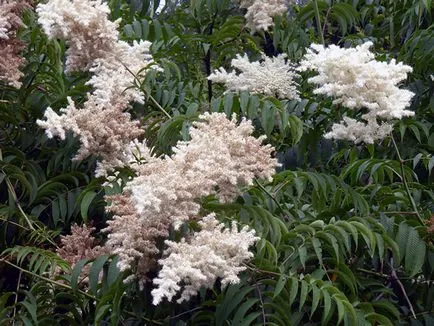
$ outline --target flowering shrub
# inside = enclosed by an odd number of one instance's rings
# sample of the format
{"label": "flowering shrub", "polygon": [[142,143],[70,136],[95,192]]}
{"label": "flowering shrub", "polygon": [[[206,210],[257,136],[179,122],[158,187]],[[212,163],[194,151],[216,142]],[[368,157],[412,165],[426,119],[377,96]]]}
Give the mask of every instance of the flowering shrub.
{"label": "flowering shrub", "polygon": [[7,324],[54,324],[244,325],[433,324],[433,263],[434,163],[431,6],[425,1],[276,1],[219,0],[177,1],[76,0],[4,1],[0,1],[0,205],[1,252],[0,261],[0,321]]}

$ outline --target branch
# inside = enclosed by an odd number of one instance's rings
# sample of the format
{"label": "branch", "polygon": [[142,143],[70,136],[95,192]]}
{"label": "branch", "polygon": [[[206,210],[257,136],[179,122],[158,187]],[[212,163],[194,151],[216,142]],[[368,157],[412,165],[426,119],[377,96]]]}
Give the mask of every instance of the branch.
{"label": "branch", "polygon": [[401,179],[403,183],[407,194],[414,211],[420,223],[423,225],[425,224],[418,211],[417,206],[413,198],[408,185],[405,174],[404,165],[404,161],[402,158],[398,147],[392,134],[391,136],[392,142],[396,151],[400,163],[401,175]]}
{"label": "branch", "polygon": [[325,41],[324,36],[322,32],[320,17],[319,9],[318,5],[318,1],[317,0],[313,0],[314,9],[315,13],[315,17],[318,33],[319,33],[322,45],[325,46]]}

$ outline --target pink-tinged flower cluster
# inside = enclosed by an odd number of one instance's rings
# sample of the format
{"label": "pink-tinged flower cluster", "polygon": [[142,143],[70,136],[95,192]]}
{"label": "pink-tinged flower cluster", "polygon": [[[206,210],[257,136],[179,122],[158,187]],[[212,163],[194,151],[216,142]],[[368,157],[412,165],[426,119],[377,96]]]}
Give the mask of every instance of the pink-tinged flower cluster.
{"label": "pink-tinged flower cluster", "polygon": [[57,251],[58,255],[67,262],[68,262],[72,268],[79,261],[83,259],[94,259],[99,256],[105,254],[106,252],[105,248],[98,245],[96,238],[91,233],[96,229],[87,225],[79,226],[75,224],[71,226],[71,234],[65,236],[61,236],[61,245]]}
{"label": "pink-tinged flower cluster", "polygon": [[25,9],[31,8],[30,4],[30,0],[9,0],[0,2],[0,80],[4,80],[10,85],[16,88],[21,87],[21,81],[20,80],[23,75],[19,68],[25,64],[26,60],[20,56],[20,52],[24,49],[25,45],[21,40],[17,38],[17,33],[18,29],[24,26],[21,17]]}
{"label": "pink-tinged flower cluster", "polygon": [[80,108],[69,98],[69,105],[65,108],[60,110],[60,115],[49,107],[45,114],[45,120],[38,120],[38,124],[45,129],[48,136],[52,137],[56,136],[64,139],[67,131],[71,131],[81,140],[81,147],[76,159],[82,159],[91,154],[98,155],[101,159],[97,174],[103,176],[119,162],[125,160],[121,156],[127,146],[144,132],[139,128],[139,122],[131,120],[130,114],[125,112],[132,101],[144,103],[144,96],[141,91],[133,87],[135,79],[143,79],[146,69],[152,65],[152,57],[150,53],[150,42],[145,41],[135,42],[131,45],[119,39],[118,22],[113,22],[108,19],[109,9],[107,4],[100,0],[50,0],[45,4],[39,4],[37,10],[39,17],[39,22],[47,35],[51,38],[58,38],[66,40],[67,48],[66,72],[79,71],[90,71],[93,75],[87,83],[94,89],[88,96],[87,100]]}
{"label": "pink-tinged flower cluster", "polygon": [[[201,213],[200,199],[213,194],[223,202],[229,201],[239,194],[240,187],[252,185],[254,178],[271,179],[279,163],[271,155],[274,149],[269,145],[262,145],[264,137],[256,138],[252,136],[253,128],[251,122],[244,119],[238,124],[234,116],[231,121],[222,113],[205,113],[190,129],[191,140],[177,143],[172,156],[157,157],[147,156],[144,164],[132,164],[137,176],[128,182],[122,195],[113,198],[108,210],[115,214],[105,230],[108,234],[107,248],[119,256],[119,266],[121,270],[131,269],[142,284],[147,281],[146,273],[155,268],[159,251],[157,243],[159,239],[167,238],[170,229],[180,227],[183,223],[193,220],[202,220]],[[228,259],[227,268],[235,271],[238,264],[233,265]],[[246,248],[242,257],[250,256]],[[214,280],[222,275],[216,274]],[[205,283],[210,284],[212,277]],[[220,267],[225,262],[218,262]],[[142,147],[141,152],[147,152]]]}

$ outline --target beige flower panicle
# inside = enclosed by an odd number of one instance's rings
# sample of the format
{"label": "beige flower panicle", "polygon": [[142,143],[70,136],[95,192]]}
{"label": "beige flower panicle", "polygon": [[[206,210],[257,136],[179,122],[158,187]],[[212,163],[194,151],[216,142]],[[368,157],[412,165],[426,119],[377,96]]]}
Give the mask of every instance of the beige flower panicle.
{"label": "beige flower panicle", "polygon": [[140,166],[137,177],[127,184],[127,188],[131,193],[132,199],[139,214],[144,220],[162,214],[168,214],[177,228],[184,221],[194,218],[198,214],[200,207],[196,200],[205,196],[216,194],[221,201],[231,201],[239,192],[239,187],[252,185],[254,178],[271,179],[278,165],[277,160],[270,156],[274,149],[271,145],[262,145],[265,136],[257,138],[251,136],[254,129],[250,121],[243,119],[238,126],[235,117],[229,121],[224,113],[206,113],[199,117],[202,121],[194,123],[190,131],[191,140],[179,143],[173,150],[174,155]]}
{"label": "beige flower panicle", "polygon": [[240,282],[238,274],[247,268],[241,264],[253,257],[253,253],[248,250],[259,238],[255,237],[255,232],[246,226],[239,231],[236,222],[232,222],[231,228],[227,228],[217,220],[214,213],[205,216],[199,223],[201,231],[195,233],[188,239],[183,238],[180,242],[166,241],[168,247],[165,251],[165,257],[157,262],[163,266],[158,275],[152,282],[158,287],[152,291],[153,304],[157,305],[166,297],[170,302],[177,294],[181,293],[177,302],[180,303],[196,295],[201,288],[212,288],[217,279],[221,279],[222,287]]}
{"label": "beige flower panicle", "polygon": [[276,57],[268,57],[263,55],[261,60],[252,62],[249,61],[247,54],[242,55],[244,56],[239,55],[231,61],[231,65],[234,69],[228,73],[222,66],[207,78],[217,83],[224,83],[228,91],[248,91],[252,93],[257,93],[277,97],[281,99],[300,99],[296,81],[299,76],[292,64],[286,59],[286,55],[281,54]]}
{"label": "beige flower panicle", "polygon": [[136,78],[142,79],[146,73],[147,68],[154,67],[150,50],[151,43],[146,41],[135,42],[131,45],[119,39],[118,22],[112,22],[107,18],[110,11],[106,3],[99,0],[50,0],[45,4],[39,4],[37,10],[39,17],[39,22],[49,37],[65,39],[68,47],[67,53],[66,72],[79,71],[89,71],[93,74],[87,84],[93,87],[92,93],[88,94],[88,99],[80,109],[70,98],[68,107],[60,110],[60,116],[49,107],[45,113],[45,120],[38,120],[37,123],[46,130],[47,136],[65,138],[66,132],[70,131],[81,140],[81,148],[75,159],[83,159],[92,154],[98,155],[100,159],[97,170],[97,176],[106,176],[109,171],[116,167],[118,162],[124,162],[126,158],[121,157],[128,145],[143,133],[139,126],[139,121],[132,121],[130,115],[126,111],[131,101],[144,103],[144,96],[141,91],[133,86]]}
{"label": "beige flower panicle", "polygon": [[247,26],[251,31],[252,33],[263,30],[266,31],[273,26],[273,17],[281,15],[288,11],[288,5],[291,3],[295,3],[295,1],[287,0],[236,0],[240,3],[240,8],[246,8],[247,12],[245,16],[247,22]]}
{"label": "beige flower panicle", "polygon": [[119,36],[118,29],[119,21],[113,22],[106,18],[111,13],[107,3],[100,0],[50,0],[45,3],[41,3],[37,6],[38,20],[42,28],[47,36],[52,39],[65,39],[68,47],[67,51],[66,72],[89,70],[94,64],[95,60],[110,56],[118,41]]}
{"label": "beige flower panicle", "polygon": [[409,116],[413,116],[414,112],[406,110],[414,94],[407,90],[399,88],[398,84],[407,78],[407,74],[412,71],[411,67],[397,62],[393,58],[389,63],[376,61],[374,53],[369,50],[373,42],[367,42],[354,48],[347,49],[332,45],[326,47],[313,43],[299,66],[300,71],[312,70],[318,72],[316,76],[309,78],[309,82],[319,86],[313,93],[329,96],[334,98],[333,104],[338,104],[357,111],[362,110],[368,110],[361,117],[365,122],[356,123],[353,119],[348,118],[340,124],[335,124],[331,132],[326,134],[325,138],[348,139],[357,143],[361,142],[372,143],[387,136],[393,130],[388,123],[378,123],[377,119],[387,120],[400,119]]}
{"label": "beige flower panicle", "polygon": [[65,236],[61,236],[61,245],[57,250],[57,254],[63,259],[70,264],[72,268],[79,261],[83,259],[94,259],[101,255],[107,253],[104,247],[98,246],[96,238],[91,235],[95,228],[87,225],[79,226],[75,224],[71,226],[71,234]]}
{"label": "beige flower panicle", "polygon": [[123,111],[120,105],[101,108],[93,102],[94,97],[90,96],[81,109],[77,109],[75,103],[68,97],[69,105],[65,108],[59,111],[64,114],[59,115],[50,108],[47,108],[45,115],[46,120],[38,120],[38,125],[46,130],[47,137],[58,137],[65,140],[67,130],[71,131],[75,136],[79,137],[81,144],[79,151],[74,159],[80,160],[85,158],[90,155],[95,154],[100,155],[102,163],[97,171],[97,176],[105,176],[107,171],[117,166],[117,163],[123,159],[122,154],[129,145],[131,141],[133,141],[143,133],[139,126],[139,121],[130,120],[130,114]]}
{"label": "beige flower panicle", "polygon": [[107,211],[114,214],[113,219],[107,222],[108,226],[102,231],[108,234],[105,249],[113,254],[118,255],[119,259],[118,266],[121,271],[131,270],[135,273],[129,279],[125,280],[127,282],[133,279],[137,279],[142,287],[148,279],[147,274],[150,270],[157,268],[157,263],[156,259],[160,251],[157,245],[157,240],[168,236],[171,223],[170,218],[155,218],[144,221],[142,220],[136,210],[128,192],[126,191],[121,195],[110,196],[106,199],[112,203],[108,206]]}
{"label": "beige flower panicle", "polygon": [[25,10],[31,8],[31,0],[2,0],[0,3],[0,80],[4,80],[11,86],[17,88],[21,87],[21,81],[20,80],[23,74],[19,69],[25,64],[26,60],[20,56],[20,52],[24,49],[25,46],[23,42],[17,38],[17,33],[18,29],[24,26],[21,17],[24,11]]}
{"label": "beige flower panicle", "polygon": [[243,120],[238,124],[235,117],[230,121],[223,113],[206,114],[200,116],[200,121],[195,123],[190,130],[190,141],[181,142],[174,148],[172,157],[151,157],[143,146],[139,151],[144,159],[144,164],[133,164],[137,176],[127,183],[122,196],[115,197],[109,209],[114,215],[113,220],[108,222],[107,232],[108,236],[107,246],[111,252],[119,255],[119,266],[121,270],[131,269],[142,284],[147,281],[146,274],[154,268],[158,251],[157,240],[167,237],[171,228],[177,228],[186,221],[201,219],[200,210],[200,199],[205,196],[215,195],[222,201],[229,201],[239,194],[239,187],[251,185],[255,177],[269,180],[275,172],[278,162],[270,156],[274,149],[269,145],[261,145],[265,137],[252,137],[253,127],[250,121]]}

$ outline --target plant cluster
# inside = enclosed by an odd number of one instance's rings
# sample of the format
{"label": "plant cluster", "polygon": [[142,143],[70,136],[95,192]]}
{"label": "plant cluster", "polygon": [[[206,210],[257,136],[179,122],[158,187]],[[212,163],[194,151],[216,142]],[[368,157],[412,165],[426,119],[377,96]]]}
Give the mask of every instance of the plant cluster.
{"label": "plant cluster", "polygon": [[0,291],[0,325],[365,325],[432,325],[434,321],[434,111],[433,90],[434,45],[431,1],[422,0],[301,0],[167,0],[162,4],[157,0],[0,0]]}

